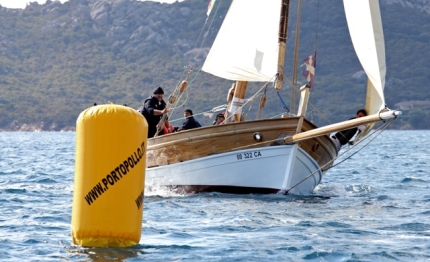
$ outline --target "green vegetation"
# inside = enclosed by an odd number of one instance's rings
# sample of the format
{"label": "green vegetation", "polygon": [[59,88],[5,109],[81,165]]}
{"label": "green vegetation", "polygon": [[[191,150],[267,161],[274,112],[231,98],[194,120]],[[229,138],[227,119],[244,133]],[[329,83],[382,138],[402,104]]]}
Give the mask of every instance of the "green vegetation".
{"label": "green vegetation", "polygon": [[[189,0],[168,5],[153,2],[127,1],[71,0],[63,4],[50,1],[43,5],[33,3],[23,10],[0,9],[0,109],[0,130],[26,130],[25,125],[44,130],[73,130],[78,114],[94,103],[105,104],[109,101],[137,108],[146,97],[158,86],[162,86],[168,96],[187,73],[185,66],[194,66],[184,104],[171,119],[179,118],[185,108],[192,108],[194,112],[203,112],[225,103],[226,94],[231,83],[217,79],[199,70],[221,23],[230,1],[221,1],[222,7],[212,9],[212,16],[205,25],[207,1]],[[350,41],[341,3],[334,5],[321,5],[317,11],[317,0],[308,0],[302,14],[300,61],[312,53],[316,43],[318,48],[316,74],[316,85],[311,95],[309,111],[313,109],[315,124],[321,124],[347,119],[363,106],[366,78],[355,77],[361,68]],[[430,100],[429,83],[430,61],[427,57],[430,34],[429,14],[396,4],[388,5],[381,1],[381,7],[386,41],[387,69],[386,102],[391,109],[398,102],[413,100]],[[429,108],[415,108],[406,112],[390,128],[430,129]],[[283,111],[283,106],[273,89],[269,89],[264,116],[273,116]],[[290,103],[290,62],[287,62],[285,85],[280,94],[285,102]],[[294,37],[292,29],[289,33],[287,59],[291,61]],[[249,118],[256,112],[258,104],[255,100],[251,109]],[[199,122],[209,124],[212,120],[198,115]],[[294,29],[295,18],[293,14],[288,21]],[[250,92],[258,90],[261,86],[249,86]],[[315,22],[318,18],[319,23],[317,39]],[[299,68],[299,82],[305,82]],[[296,10],[296,6],[291,6],[290,11]]]}

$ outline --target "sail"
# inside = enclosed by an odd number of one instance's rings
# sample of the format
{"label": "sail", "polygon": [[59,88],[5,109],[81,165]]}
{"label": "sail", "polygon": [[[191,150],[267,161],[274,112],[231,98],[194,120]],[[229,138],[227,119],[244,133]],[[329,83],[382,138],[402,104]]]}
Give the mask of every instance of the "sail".
{"label": "sail", "polygon": [[368,78],[367,84],[366,105],[366,109],[369,114],[375,114],[385,107],[384,91],[386,70],[384,38],[378,0],[343,0],[349,30],[353,45],[360,62]]}
{"label": "sail", "polygon": [[273,79],[277,72],[278,54],[279,49],[278,44],[279,16],[281,7],[281,1],[253,0],[234,0],[232,3],[210,51],[203,66],[202,70],[206,72],[222,78],[237,81],[261,81],[265,82]]}

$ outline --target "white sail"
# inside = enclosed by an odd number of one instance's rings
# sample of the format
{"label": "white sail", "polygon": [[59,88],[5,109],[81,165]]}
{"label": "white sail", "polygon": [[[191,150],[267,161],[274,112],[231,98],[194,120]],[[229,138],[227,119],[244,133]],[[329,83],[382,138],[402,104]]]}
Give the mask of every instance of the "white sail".
{"label": "white sail", "polygon": [[279,18],[276,14],[280,13],[281,5],[281,1],[253,0],[234,0],[227,14],[203,66],[202,70],[209,73],[222,78],[237,81],[270,81],[276,75],[277,71]]}
{"label": "white sail", "polygon": [[350,34],[354,48],[361,64],[368,77],[366,104],[366,108],[369,114],[375,114],[385,107],[385,101],[383,92],[385,84],[386,67],[384,38],[378,0],[344,0],[344,7]]}

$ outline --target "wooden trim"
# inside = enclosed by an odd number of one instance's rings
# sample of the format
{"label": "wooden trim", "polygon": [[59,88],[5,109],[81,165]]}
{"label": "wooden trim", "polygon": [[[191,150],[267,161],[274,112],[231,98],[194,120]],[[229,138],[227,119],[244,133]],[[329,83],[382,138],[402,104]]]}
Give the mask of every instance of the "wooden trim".
{"label": "wooden trim", "polygon": [[331,133],[344,130],[362,125],[364,125],[381,121],[379,114],[374,114],[376,115],[372,115],[353,119],[318,128],[311,130],[285,138],[284,140],[286,143],[302,141],[307,139],[319,136],[327,135]]}
{"label": "wooden trim", "polygon": [[[269,146],[273,146],[276,139],[280,138],[282,140],[286,136],[295,134],[296,129],[299,118],[297,117],[288,118],[268,119],[251,121],[198,128],[148,139],[147,156],[147,167],[160,166],[194,159],[220,153],[228,152],[233,150],[248,149]],[[323,137],[313,138],[299,143],[299,146],[304,150],[321,165],[323,165],[336,157],[337,152],[334,145],[328,136],[321,136]],[[310,122],[305,120],[303,126],[303,131],[317,128]],[[258,132],[262,135],[263,139],[260,143],[254,139],[254,133]],[[317,151],[313,150],[317,147],[318,143]]]}

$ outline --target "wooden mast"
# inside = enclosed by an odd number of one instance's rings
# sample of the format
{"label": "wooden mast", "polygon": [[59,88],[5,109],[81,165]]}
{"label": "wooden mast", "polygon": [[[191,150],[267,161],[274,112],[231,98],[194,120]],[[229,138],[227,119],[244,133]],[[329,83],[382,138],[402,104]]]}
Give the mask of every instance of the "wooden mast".
{"label": "wooden mast", "polygon": [[288,19],[290,0],[282,0],[282,3],[280,15],[279,35],[278,44],[279,49],[278,60],[278,78],[275,86],[276,90],[282,90],[284,63],[286,46]]}
{"label": "wooden mast", "polygon": [[[240,122],[244,121],[244,118],[241,107],[243,106],[245,99],[246,91],[248,82],[246,81],[236,81],[233,85],[231,89],[229,91],[228,98],[228,102],[227,113],[225,122],[227,123],[232,122]],[[233,93],[233,96],[231,97],[231,93]]]}
{"label": "wooden mast", "polygon": [[297,79],[298,59],[299,44],[300,32],[301,7],[301,0],[298,0],[298,5],[295,35],[295,41],[293,65],[292,85],[291,92],[290,111],[295,113],[296,97]]}

